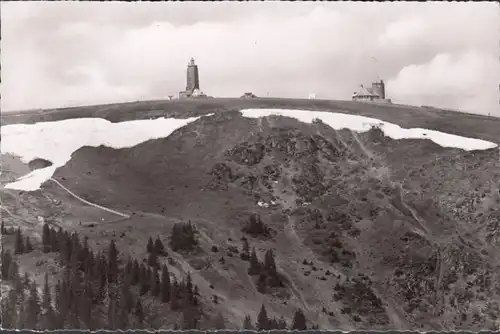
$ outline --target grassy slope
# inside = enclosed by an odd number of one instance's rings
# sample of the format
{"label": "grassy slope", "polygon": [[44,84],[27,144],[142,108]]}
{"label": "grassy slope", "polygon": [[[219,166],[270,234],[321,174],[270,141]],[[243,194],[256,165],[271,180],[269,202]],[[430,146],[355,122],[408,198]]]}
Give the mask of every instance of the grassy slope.
{"label": "grassy slope", "polygon": [[[240,324],[245,313],[250,313],[255,320],[260,303],[267,302],[269,311],[290,318],[295,307],[304,307],[309,318],[325,328],[373,327],[373,318],[365,314],[360,324],[339,310],[347,306],[361,314],[354,302],[357,291],[346,290],[340,301],[332,298],[334,285],[361,274],[367,276],[372,285],[367,291],[382,298],[385,310],[378,316],[384,324],[379,328],[475,328],[487,326],[493,321],[483,314],[480,323],[470,319],[485,295],[498,305],[494,288],[484,286],[470,301],[461,297],[467,281],[481,289],[475,278],[485,274],[481,266],[494,266],[500,240],[487,239],[488,231],[495,228],[495,209],[499,209],[498,185],[494,181],[500,179],[498,150],[473,153],[440,148],[428,141],[416,140],[394,142],[373,131],[359,136],[347,131],[332,131],[320,124],[309,126],[285,119],[269,123],[241,118],[237,113],[223,113],[215,117],[205,118],[177,131],[167,139],[150,141],[129,149],[115,150],[103,147],[80,149],[66,166],[58,170],[55,177],[76,193],[100,204],[137,213],[130,221],[114,222],[108,215],[83,206],[49,183],[45,185],[44,193],[63,200],[49,210],[57,213],[57,222],[88,236],[96,248],[104,248],[112,237],[118,240],[119,249],[144,258],[147,237],[159,235],[165,240],[174,221],[191,219],[201,230],[203,253],[193,257],[176,257],[178,271],[195,271],[194,277],[212,310],[223,309],[232,324]],[[37,115],[5,116],[6,123],[45,121],[76,117],[100,116],[115,121],[162,116],[190,116],[250,107],[310,108],[355,113],[378,118],[407,127],[423,127],[500,142],[500,119],[391,106],[378,106],[347,102],[296,100],[216,100],[154,102],[78,108]],[[260,253],[270,248],[276,248],[278,266],[289,282],[287,286],[288,299],[262,295],[256,292],[246,271],[247,264],[236,257],[229,257],[226,252],[231,245],[240,248],[241,226],[249,212],[257,212],[278,232],[273,240],[250,240]],[[226,156],[229,149],[245,147],[246,143],[284,144],[302,138],[319,134],[350,158],[330,161],[318,153],[317,161],[276,150],[268,152],[260,164],[249,166],[237,156]],[[300,197],[289,181],[295,176],[308,180],[311,165],[316,166],[330,188],[320,196],[313,196],[311,205],[304,209],[294,201]],[[351,269],[330,261],[325,252],[326,235],[340,234],[344,249],[355,254]],[[281,165],[280,182],[270,190],[262,185],[265,165]],[[231,181],[223,178],[214,183],[212,172],[216,162],[225,162],[239,178]],[[415,289],[404,284],[416,281],[435,292],[432,296],[404,296]],[[256,194],[266,200],[275,195],[280,206],[267,209],[256,206]],[[259,186],[253,193],[246,191],[245,177],[250,174],[260,177]],[[327,220],[329,214],[348,215],[348,222],[340,224]],[[99,222],[110,221],[91,228],[79,226],[79,220]],[[444,283],[451,272],[457,272],[459,279],[453,284]],[[471,275],[451,269],[470,264]],[[411,310],[411,300],[417,300],[426,310]],[[396,279],[393,272],[402,267],[408,276]],[[314,209],[321,213],[320,228],[315,226]],[[214,306],[210,301],[211,294],[219,295],[221,303]],[[449,306],[452,298],[461,298],[460,308]],[[31,204],[36,194],[22,194]],[[466,210],[472,197],[476,202],[473,210]],[[214,243],[221,248],[217,254],[209,250]],[[252,158],[253,152],[242,150],[243,157]],[[312,179],[308,190],[318,186],[317,180]],[[362,231],[357,237],[348,233],[354,229]],[[312,261],[314,265],[302,265],[303,258]],[[465,320],[459,319],[462,313],[472,314]],[[335,164],[341,167],[337,174],[332,172]],[[469,257],[456,256],[456,249]],[[423,231],[421,236],[415,236],[414,231]],[[425,272],[430,265],[435,271]],[[271,142],[262,142],[263,138],[270,138]]]}
{"label": "grassy slope", "polygon": [[397,124],[405,128],[414,127],[426,128],[454,134],[478,138],[500,143],[500,118],[441,110],[437,109],[398,105],[380,105],[346,101],[266,98],[252,99],[217,99],[204,100],[150,101],[68,108],[14,114],[3,114],[1,118],[2,125],[18,123],[31,123],[45,121],[55,121],[69,118],[90,117],[101,117],[113,122],[160,117],[191,117],[221,111],[238,110],[248,108],[273,108],[319,110],[353,114],[376,118]]}

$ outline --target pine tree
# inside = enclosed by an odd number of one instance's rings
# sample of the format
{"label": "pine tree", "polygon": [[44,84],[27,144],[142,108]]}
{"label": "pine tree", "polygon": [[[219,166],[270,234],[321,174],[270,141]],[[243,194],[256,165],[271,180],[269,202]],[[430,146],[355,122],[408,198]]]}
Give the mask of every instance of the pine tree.
{"label": "pine tree", "polygon": [[49,306],[49,307],[46,311],[43,316],[42,327],[42,329],[47,330],[56,330],[57,328],[57,319],[56,314],[52,306]]}
{"label": "pine tree", "polygon": [[269,330],[274,330],[278,329],[279,323],[278,325],[278,321],[274,318],[271,318],[269,321]]}
{"label": "pine tree", "polygon": [[149,269],[145,269],[147,268],[142,264],[141,265],[139,282],[140,286],[140,294],[142,295],[148,292],[149,290],[149,282]]}
{"label": "pine tree", "polygon": [[25,288],[29,288],[31,283],[31,281],[30,280],[27,272],[25,272],[23,278],[22,283],[24,287]]}
{"label": "pine tree", "polygon": [[274,254],[272,250],[267,250],[269,251],[266,251],[264,259],[264,270],[271,276],[276,274],[277,273],[276,262],[275,264]]}
{"label": "pine tree", "polygon": [[6,233],[6,231],[3,219],[2,219],[1,223],[1,227],[0,232],[1,230],[1,235],[5,235]]}
{"label": "pine tree", "polygon": [[114,240],[111,240],[108,251],[108,264],[109,272],[108,276],[110,281],[114,282],[117,276],[118,272],[118,251],[115,244]]}
{"label": "pine tree", "polygon": [[118,321],[118,307],[116,298],[112,298],[109,300],[107,316],[108,318],[108,328],[113,330],[117,329]]}
{"label": "pine tree", "polygon": [[12,259],[9,266],[7,279],[12,282],[16,281],[16,280],[19,276],[19,266],[16,260],[14,259]]}
{"label": "pine tree", "polygon": [[246,315],[244,319],[243,325],[243,329],[254,330],[255,328],[252,323],[252,320],[250,315]]}
{"label": "pine tree", "polygon": [[147,245],[147,252],[149,253],[153,253],[155,248],[153,242],[152,237],[149,237]]}
{"label": "pine tree", "polygon": [[51,238],[49,225],[46,223],[43,225],[42,238],[43,252],[46,253],[50,251],[51,249]]}
{"label": "pine tree", "polygon": [[158,273],[156,269],[150,269],[150,275],[149,273],[150,279],[150,287],[151,295],[154,297],[158,296],[160,291],[161,285],[160,287],[160,282]]}
{"label": "pine tree", "polygon": [[2,298],[1,303],[1,317],[2,323],[1,321],[2,328],[7,329],[14,329],[17,324],[17,320],[18,316],[16,308],[17,300],[17,294],[15,290],[10,290],[8,293],[7,298]]}
{"label": "pine tree", "polygon": [[154,252],[149,253],[148,258],[148,265],[156,269],[159,265],[158,261],[158,257],[156,253],[156,252],[152,251]]}
{"label": "pine tree", "polygon": [[2,280],[7,280],[9,275],[9,271],[10,265],[13,259],[10,250],[5,250],[4,246],[3,248],[2,246],[1,255],[1,276]]}
{"label": "pine tree", "polygon": [[28,253],[32,251],[33,251],[33,247],[31,243],[30,239],[27,235],[25,238],[25,246],[24,248],[26,253]]}
{"label": "pine tree", "polygon": [[257,330],[262,331],[269,330],[269,319],[267,313],[267,311],[263,303],[260,310],[260,311],[258,315],[256,326]]}
{"label": "pine tree", "polygon": [[121,283],[122,283],[120,289],[121,289],[120,304],[120,309],[125,310],[126,315],[127,314],[131,311],[134,306],[134,298],[131,289],[131,277],[127,275],[125,275]]}
{"label": "pine tree", "polygon": [[178,297],[179,291],[179,285],[175,277],[174,277],[173,281],[171,285],[170,294],[170,307],[172,310],[176,310],[180,307]]}
{"label": "pine tree", "polygon": [[38,295],[37,286],[35,281],[33,281],[30,288],[30,292],[29,297],[27,302],[26,317],[27,315],[26,322],[26,328],[32,329],[36,329],[40,312],[40,304]]}
{"label": "pine tree", "polygon": [[250,248],[248,240],[245,237],[243,240],[243,244],[242,251],[240,255],[240,258],[243,260],[248,261],[250,258]]}
{"label": "pine tree", "polygon": [[166,255],[165,250],[165,248],[162,242],[159,238],[157,238],[154,245],[154,249],[156,254],[159,255],[163,256]]}
{"label": "pine tree", "polygon": [[135,328],[141,329],[143,326],[144,321],[145,317],[143,307],[140,298],[137,298],[137,302],[135,308],[134,313],[136,320]]}
{"label": "pine tree", "polygon": [[161,299],[163,303],[169,302],[170,298],[171,289],[170,276],[167,265],[163,265],[161,277]]}
{"label": "pine tree", "polygon": [[131,283],[134,286],[138,284],[139,282],[140,272],[140,268],[139,264],[137,260],[134,260],[131,277],[132,278]]}
{"label": "pine tree", "polygon": [[200,319],[199,315],[198,310],[192,307],[184,307],[182,310],[182,329],[185,330],[194,330],[198,329],[198,324]]}
{"label": "pine tree", "polygon": [[298,309],[295,313],[292,322],[292,330],[307,330],[307,321],[305,316],[302,310],[300,309]]}
{"label": "pine tree", "polygon": [[252,276],[254,275],[258,275],[260,273],[261,269],[261,265],[258,258],[256,254],[255,248],[253,248],[251,253],[250,256],[250,266],[248,270],[248,274]]}
{"label": "pine tree", "polygon": [[15,254],[23,254],[24,252],[24,247],[22,235],[20,228],[18,228],[16,232],[15,243]]}
{"label": "pine tree", "polygon": [[191,274],[188,272],[185,279],[186,301],[187,300],[189,304],[193,304],[193,285],[192,281]]}
{"label": "pine tree", "polygon": [[265,294],[267,291],[267,276],[264,274],[260,274],[257,281],[257,289],[260,293]]}
{"label": "pine tree", "polygon": [[51,305],[51,297],[50,290],[48,282],[48,273],[45,273],[44,279],[43,298],[43,302],[42,304],[44,309],[47,310]]}

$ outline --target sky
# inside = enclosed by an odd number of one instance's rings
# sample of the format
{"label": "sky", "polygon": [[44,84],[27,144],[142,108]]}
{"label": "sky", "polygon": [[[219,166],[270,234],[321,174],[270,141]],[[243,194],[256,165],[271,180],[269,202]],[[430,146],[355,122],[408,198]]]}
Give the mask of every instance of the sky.
{"label": "sky", "polygon": [[444,2],[440,3],[388,2],[330,2],[156,2],[62,2],[22,1],[1,3],[1,112],[37,108],[48,108],[166,98],[184,89],[186,84],[186,65],[192,56],[199,66],[201,90],[214,97],[239,97],[246,91],[261,96],[307,98],[310,93],[315,93],[317,98],[349,100],[360,84],[368,85],[378,77],[386,81],[386,94],[396,103],[433,106],[500,116],[500,45],[500,6],[493,2]]}

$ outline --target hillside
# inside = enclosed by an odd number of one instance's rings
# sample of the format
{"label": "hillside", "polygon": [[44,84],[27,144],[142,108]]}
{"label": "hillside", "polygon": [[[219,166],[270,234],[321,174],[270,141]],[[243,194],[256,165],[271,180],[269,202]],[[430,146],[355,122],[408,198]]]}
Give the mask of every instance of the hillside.
{"label": "hillside", "polygon": [[[244,118],[239,109],[264,107],[330,111],[373,117],[408,128],[424,128],[500,143],[500,119],[489,117],[402,106],[386,106],[334,101],[258,99],[254,100],[216,100],[148,102],[57,110],[41,114],[3,115],[2,124],[29,123],[88,117],[102,117],[112,122],[159,117],[185,118],[211,114],[179,128],[166,138],[149,140],[129,148],[83,147],[72,154],[70,161],[56,170],[53,178],[85,200],[132,215],[130,219],[119,219],[78,201],[53,182],[46,181],[40,190],[30,192],[2,189],[2,205],[14,215],[5,221],[8,226],[26,224],[15,218],[36,219],[32,211],[54,224],[87,238],[91,249],[105,250],[110,240],[114,240],[120,253],[142,260],[147,258],[146,245],[150,237],[168,240],[175,223],[190,221],[199,230],[199,249],[193,253],[168,251],[172,259],[162,258],[179,277],[188,272],[199,289],[206,313],[212,317],[222,313],[229,328],[240,328],[246,314],[256,321],[261,304],[265,304],[269,314],[290,322],[296,309],[303,309],[309,325],[316,324],[321,329],[477,330],[494,328],[500,313],[500,236],[500,152],[498,148],[473,151],[442,147],[429,140],[415,139],[392,140],[377,128],[361,133],[347,129],[335,130],[320,120],[309,124],[288,117],[274,116],[262,118]],[[274,250],[279,283],[263,289],[258,276],[248,274],[249,263],[240,256],[245,239],[261,261],[267,250]],[[40,234],[40,227],[32,225],[25,230]],[[266,228],[255,228],[256,217]],[[170,320],[164,320],[160,326],[171,326]],[[201,327],[211,327],[210,320]]]}

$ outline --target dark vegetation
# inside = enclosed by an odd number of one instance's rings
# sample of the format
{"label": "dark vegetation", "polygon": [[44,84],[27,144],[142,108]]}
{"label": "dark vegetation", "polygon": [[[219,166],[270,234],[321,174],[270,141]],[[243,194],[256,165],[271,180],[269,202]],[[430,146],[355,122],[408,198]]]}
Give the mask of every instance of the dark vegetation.
{"label": "dark vegetation", "polygon": [[[65,328],[93,330],[99,329],[118,330],[155,328],[155,319],[161,316],[153,307],[144,304],[148,297],[168,306],[169,312],[181,314],[181,321],[174,325],[174,329],[197,329],[204,314],[198,286],[194,284],[189,273],[180,281],[171,276],[167,265],[159,266],[157,261],[150,262],[151,256],[166,256],[167,253],[159,237],[153,244],[152,237],[148,241],[147,250],[150,255],[147,265],[129,257],[125,263],[121,263],[119,254],[113,239],[109,244],[107,251],[95,253],[90,249],[86,238],[82,241],[75,232],[71,234],[60,228],[52,228],[44,223],[41,250],[45,253],[57,253],[58,262],[62,268],[62,278],[51,288],[46,274],[41,297],[35,281],[31,280],[27,271],[22,278],[16,256],[34,251],[28,237],[24,238],[19,228],[15,231],[16,237],[14,252],[2,248],[1,259],[1,279],[10,284],[9,294],[2,299],[2,328],[15,328],[45,330],[52,330]],[[170,244],[182,234],[184,239],[178,246],[178,250],[191,250],[197,243],[194,225],[190,222],[176,224],[170,239]],[[288,325],[284,319],[276,319],[268,316],[263,304],[257,322],[253,325],[249,316],[245,318],[243,328],[255,328],[259,330],[286,329]],[[272,251],[267,252],[265,264],[259,263],[253,250],[249,262],[257,261],[258,274],[269,279],[269,285],[274,286],[277,275]],[[306,329],[306,318],[301,310],[297,310],[291,325],[291,329]],[[214,320],[214,329],[226,329],[223,315],[219,313]],[[7,231],[2,225],[2,231],[4,235]]]}

